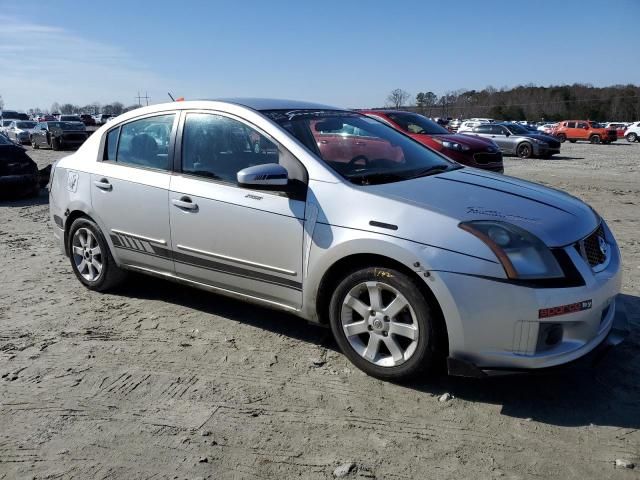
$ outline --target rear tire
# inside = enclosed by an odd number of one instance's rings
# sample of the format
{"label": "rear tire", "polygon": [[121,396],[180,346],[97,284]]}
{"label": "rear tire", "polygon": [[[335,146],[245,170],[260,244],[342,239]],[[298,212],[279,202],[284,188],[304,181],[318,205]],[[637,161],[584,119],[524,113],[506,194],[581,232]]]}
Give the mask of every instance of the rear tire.
{"label": "rear tire", "polygon": [[434,315],[436,311],[422,293],[416,281],[402,272],[384,267],[370,267],[354,271],[345,277],[333,293],[329,308],[331,329],[338,345],[347,358],[357,367],[370,376],[386,380],[406,380],[426,371],[434,370],[437,364],[438,318]]}
{"label": "rear tire", "polygon": [[114,288],[126,278],[126,272],[117,266],[112,256],[108,245],[98,226],[91,219],[84,217],[80,217],[74,221],[70,228],[67,241],[69,256],[74,273],[80,282],[89,289],[101,292]]}
{"label": "rear tire", "polygon": [[37,143],[33,138],[32,136],[31,141],[31,145],[33,149],[39,149],[39,145]]}
{"label": "rear tire", "polygon": [[632,132],[632,133],[627,134],[626,137],[625,137],[628,142],[632,143],[637,141],[638,140],[638,136],[637,134]]}
{"label": "rear tire", "polygon": [[559,142],[564,143],[567,139],[566,135],[561,133],[557,135],[557,138]]}
{"label": "rear tire", "polygon": [[589,142],[592,144],[599,144],[601,143],[601,139],[599,135],[591,135],[593,136],[589,137]]}
{"label": "rear tire", "polygon": [[51,141],[51,146],[52,150],[56,151],[60,150],[60,144],[58,139],[54,138],[52,138]]}

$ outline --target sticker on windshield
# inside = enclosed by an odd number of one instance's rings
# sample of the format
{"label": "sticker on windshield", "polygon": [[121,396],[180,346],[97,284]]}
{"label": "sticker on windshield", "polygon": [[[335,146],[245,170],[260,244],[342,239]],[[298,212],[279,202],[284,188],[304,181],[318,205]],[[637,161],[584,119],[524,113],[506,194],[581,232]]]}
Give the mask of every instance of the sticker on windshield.
{"label": "sticker on windshield", "polygon": [[79,179],[79,175],[78,172],[73,171],[69,171],[67,177],[67,190],[74,193],[77,191],[77,187]]}

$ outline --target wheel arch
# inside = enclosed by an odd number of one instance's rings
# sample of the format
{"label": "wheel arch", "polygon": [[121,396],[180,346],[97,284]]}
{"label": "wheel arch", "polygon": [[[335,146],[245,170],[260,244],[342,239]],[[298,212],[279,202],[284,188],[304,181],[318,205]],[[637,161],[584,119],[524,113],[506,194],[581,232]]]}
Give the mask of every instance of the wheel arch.
{"label": "wheel arch", "polygon": [[353,253],[337,260],[325,271],[319,283],[315,303],[315,310],[319,324],[329,325],[329,306],[332,294],[339,283],[349,272],[363,268],[378,266],[395,269],[405,274],[410,278],[414,280],[419,289],[434,311],[436,320],[437,342],[439,348],[446,355],[448,351],[449,342],[448,331],[442,308],[433,292],[416,271],[396,259],[381,254],[369,253]]}

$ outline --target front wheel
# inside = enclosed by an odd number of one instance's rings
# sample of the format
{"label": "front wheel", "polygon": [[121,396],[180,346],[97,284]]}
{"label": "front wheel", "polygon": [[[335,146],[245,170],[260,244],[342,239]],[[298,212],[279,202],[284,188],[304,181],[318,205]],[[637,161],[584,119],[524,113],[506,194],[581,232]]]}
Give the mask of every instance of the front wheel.
{"label": "front wheel", "polygon": [[626,140],[631,143],[635,142],[639,139],[638,138],[637,134],[632,132],[626,135]]}
{"label": "front wheel", "polygon": [[564,134],[558,134],[557,137],[558,141],[562,143],[564,143],[567,139],[566,135]]}
{"label": "front wheel", "polygon": [[601,139],[599,135],[592,135],[589,139],[590,143],[593,144],[597,144],[601,143]]}
{"label": "front wheel", "polygon": [[31,145],[33,149],[39,149],[39,146],[35,139],[32,136],[31,139]]}
{"label": "front wheel", "polygon": [[77,278],[89,289],[99,291],[105,291],[111,289],[124,280],[126,273],[117,266],[111,254],[108,246],[98,226],[90,219],[82,217],[75,220],[71,226],[68,236],[68,250],[72,268]]}
{"label": "front wheel", "polygon": [[341,350],[354,365],[369,375],[386,380],[404,380],[434,367],[437,359],[437,343],[435,311],[420,290],[415,280],[405,274],[392,269],[371,267],[355,271],[344,278],[333,294],[330,305],[330,320],[332,331]]}
{"label": "front wheel", "polygon": [[516,153],[517,153],[518,157],[525,159],[532,157],[533,149],[530,143],[525,142],[518,145]]}
{"label": "front wheel", "polygon": [[574,140],[569,140],[571,144],[572,143],[576,143],[576,142],[575,138]]}

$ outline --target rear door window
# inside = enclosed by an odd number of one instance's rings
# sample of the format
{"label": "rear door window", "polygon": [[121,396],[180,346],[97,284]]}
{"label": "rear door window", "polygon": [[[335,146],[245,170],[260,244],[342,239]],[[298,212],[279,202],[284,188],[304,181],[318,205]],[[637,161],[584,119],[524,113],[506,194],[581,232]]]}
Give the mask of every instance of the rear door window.
{"label": "rear door window", "polygon": [[[145,118],[127,123],[121,126],[117,146],[116,161],[120,163],[149,168],[167,170],[171,168],[169,161],[169,148],[173,126],[176,114],[169,114]],[[107,137],[107,148],[110,140],[113,144],[114,140]]]}
{"label": "rear door window", "polygon": [[567,128],[576,128],[576,126],[575,122],[567,122],[566,125]]}

